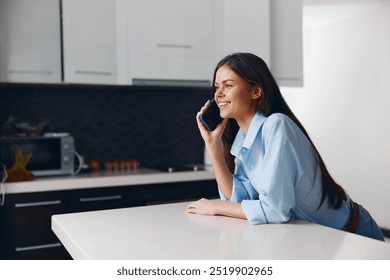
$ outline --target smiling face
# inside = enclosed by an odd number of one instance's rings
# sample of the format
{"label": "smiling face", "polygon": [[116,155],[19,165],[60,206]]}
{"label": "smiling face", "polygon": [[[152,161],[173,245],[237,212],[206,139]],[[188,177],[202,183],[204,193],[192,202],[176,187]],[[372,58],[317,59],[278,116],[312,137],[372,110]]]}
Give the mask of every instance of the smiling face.
{"label": "smiling face", "polygon": [[257,85],[253,86],[249,85],[244,79],[239,76],[227,65],[223,65],[217,70],[214,83],[215,89],[215,99],[220,109],[220,114],[222,118],[234,118],[242,129],[246,132],[255,113],[256,113],[257,103],[262,94],[260,86]]}

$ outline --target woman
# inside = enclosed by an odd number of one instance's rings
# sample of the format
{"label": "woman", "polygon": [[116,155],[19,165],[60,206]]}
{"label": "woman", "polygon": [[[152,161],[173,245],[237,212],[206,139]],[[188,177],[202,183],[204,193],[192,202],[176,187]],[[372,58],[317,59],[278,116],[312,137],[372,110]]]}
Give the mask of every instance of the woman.
{"label": "woman", "polygon": [[222,59],[217,66],[214,73],[213,91],[223,120],[213,132],[208,131],[200,120],[200,115],[208,105],[209,101],[201,108],[196,117],[199,129],[212,162],[221,200],[213,201],[202,199],[189,204],[185,212],[208,215],[223,215],[238,218],[246,219],[252,224],[279,223],[287,222],[292,217],[347,231],[380,240],[384,240],[381,230],[367,211],[360,205],[353,202],[345,191],[331,177],[321,157],[304,128],[292,112],[283,98],[277,84],[264,61],[251,53],[235,53]]}

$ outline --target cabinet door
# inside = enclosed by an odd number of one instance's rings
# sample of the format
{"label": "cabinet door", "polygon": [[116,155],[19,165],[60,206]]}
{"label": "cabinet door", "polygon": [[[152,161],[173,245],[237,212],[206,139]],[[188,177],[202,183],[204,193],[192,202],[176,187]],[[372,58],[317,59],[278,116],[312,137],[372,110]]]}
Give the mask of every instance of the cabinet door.
{"label": "cabinet door", "polygon": [[47,83],[57,83],[61,82],[61,62],[60,29],[60,0],[0,0],[0,82],[24,82]]}
{"label": "cabinet door", "polygon": [[116,40],[115,1],[111,0],[62,0],[63,35],[64,71],[64,82],[71,83],[106,84],[116,84]]}
{"label": "cabinet door", "polygon": [[128,45],[130,82],[134,79],[169,79],[192,80],[210,80],[217,49],[216,36],[218,25],[215,15],[218,11],[216,6],[219,1],[207,0],[200,0],[196,1],[188,0],[129,0],[128,5]]}
{"label": "cabinet door", "polygon": [[5,230],[6,232],[6,225],[5,221],[6,213],[2,204],[0,207],[0,260],[6,259],[6,250],[7,236]]}
{"label": "cabinet door", "polygon": [[224,0],[223,4],[224,16],[223,20],[224,28],[223,38],[224,50],[224,55],[230,54],[234,52],[250,52],[260,56],[269,66],[270,60],[270,0],[247,0],[243,1],[237,0]]}
{"label": "cabinet door", "polygon": [[302,14],[302,0],[287,1],[281,0],[271,0],[271,70],[280,86],[303,86],[303,36],[302,23],[303,19]]}
{"label": "cabinet door", "polygon": [[130,42],[129,43],[129,53],[136,55],[160,55],[190,57],[209,57],[213,55],[213,30],[211,25],[213,16],[213,3],[209,0],[192,1],[184,0],[130,0],[128,8],[129,9],[128,18]]}
{"label": "cabinet door", "polygon": [[8,196],[5,207],[7,214],[4,221],[6,232],[4,235],[7,240],[6,249],[7,253],[7,257],[14,259],[36,259],[67,258],[68,255],[60,242],[51,230],[51,216],[55,214],[59,214],[68,212],[66,196],[63,192],[44,192],[40,193],[13,194]]}

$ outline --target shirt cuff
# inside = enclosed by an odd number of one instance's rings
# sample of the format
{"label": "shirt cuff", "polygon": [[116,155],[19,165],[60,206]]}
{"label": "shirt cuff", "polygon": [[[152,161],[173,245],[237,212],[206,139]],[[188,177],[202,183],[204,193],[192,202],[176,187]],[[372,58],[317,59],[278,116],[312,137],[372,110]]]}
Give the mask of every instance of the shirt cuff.
{"label": "shirt cuff", "polygon": [[261,205],[260,200],[243,200],[241,203],[242,208],[245,215],[248,221],[253,225],[262,224],[264,224],[269,223],[268,222],[264,214],[264,210],[263,210]]}

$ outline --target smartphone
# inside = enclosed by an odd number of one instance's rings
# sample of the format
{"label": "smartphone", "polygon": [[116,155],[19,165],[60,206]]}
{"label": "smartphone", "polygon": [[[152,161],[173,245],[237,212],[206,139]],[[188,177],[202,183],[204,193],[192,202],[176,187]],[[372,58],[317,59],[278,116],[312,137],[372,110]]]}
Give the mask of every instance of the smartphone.
{"label": "smartphone", "polygon": [[213,131],[217,126],[218,124],[222,122],[223,119],[220,116],[220,111],[215,99],[212,99],[210,103],[203,113],[200,115],[200,119],[205,126],[209,131]]}

